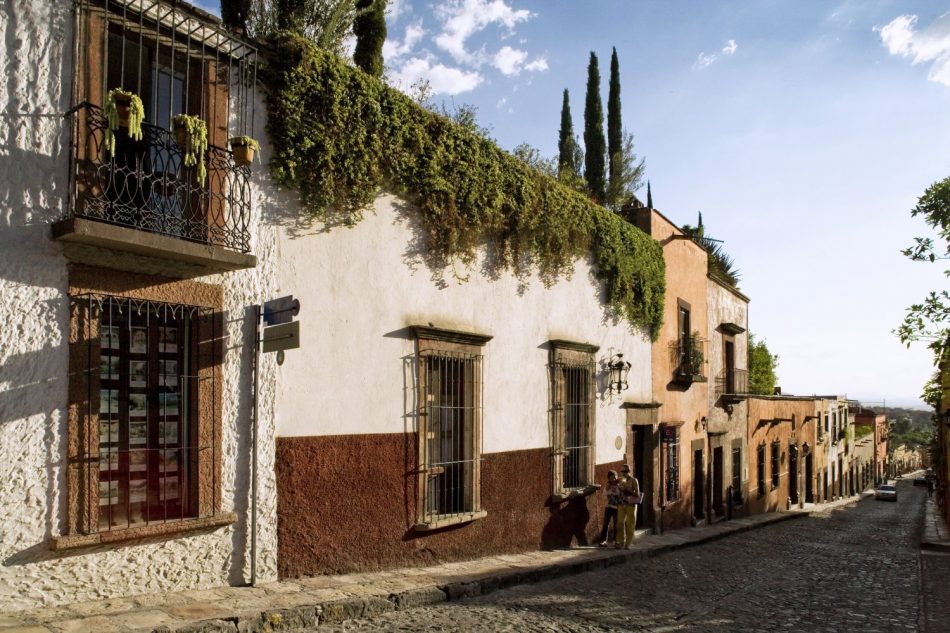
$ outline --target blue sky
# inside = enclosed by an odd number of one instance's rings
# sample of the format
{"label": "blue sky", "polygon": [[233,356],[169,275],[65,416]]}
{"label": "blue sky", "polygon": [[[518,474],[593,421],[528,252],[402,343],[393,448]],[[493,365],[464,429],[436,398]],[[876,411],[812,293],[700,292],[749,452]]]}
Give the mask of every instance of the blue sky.
{"label": "blue sky", "polygon": [[481,122],[506,150],[526,141],[550,157],[556,153],[562,89],[569,88],[576,132],[581,132],[587,60],[592,49],[600,57],[604,100],[611,47],[616,46],[620,61],[624,126],[635,135],[638,153],[646,157],[655,206],[677,223],[694,223],[699,210],[709,231],[724,242],[742,274],[741,289],[750,296],[750,328],[780,356],[779,379],[785,393],[843,393],[868,400],[915,401],[932,369],[930,353],[920,344],[906,350],[892,334],[908,305],[947,283],[939,267],[910,262],[898,252],[928,230],[908,213],[927,185],[950,175],[950,17],[947,4],[911,0],[779,1],[461,0],[434,3],[390,0],[387,77],[404,88],[420,77],[428,79],[440,99],[477,105]]}

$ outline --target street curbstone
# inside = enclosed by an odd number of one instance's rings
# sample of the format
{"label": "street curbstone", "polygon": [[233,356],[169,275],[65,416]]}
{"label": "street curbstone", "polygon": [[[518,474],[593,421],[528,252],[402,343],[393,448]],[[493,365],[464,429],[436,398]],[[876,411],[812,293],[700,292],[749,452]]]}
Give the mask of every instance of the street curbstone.
{"label": "street curbstone", "polygon": [[403,610],[432,605],[444,602],[447,600],[446,592],[435,586],[426,586],[391,594],[388,601],[392,602],[397,610]]}

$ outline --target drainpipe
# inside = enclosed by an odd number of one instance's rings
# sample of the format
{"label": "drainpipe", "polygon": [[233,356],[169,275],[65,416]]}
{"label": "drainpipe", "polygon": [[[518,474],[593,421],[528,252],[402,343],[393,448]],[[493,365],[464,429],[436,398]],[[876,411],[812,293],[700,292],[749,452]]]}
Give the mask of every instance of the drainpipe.
{"label": "drainpipe", "polygon": [[260,339],[261,306],[257,304],[254,308],[255,314],[255,335],[253,368],[254,378],[254,386],[252,395],[253,403],[251,449],[251,491],[250,546],[250,585],[255,587],[257,578],[257,527],[258,483],[258,433],[259,385]]}

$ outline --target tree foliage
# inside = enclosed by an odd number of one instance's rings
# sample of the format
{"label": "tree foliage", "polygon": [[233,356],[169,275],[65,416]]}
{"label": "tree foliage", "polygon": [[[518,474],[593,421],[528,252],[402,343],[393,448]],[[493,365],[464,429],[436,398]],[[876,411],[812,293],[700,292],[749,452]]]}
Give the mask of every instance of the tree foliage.
{"label": "tree foliage", "polygon": [[[903,250],[902,254],[914,261],[932,263],[950,258],[950,177],[931,185],[918,200],[911,212],[912,217],[922,216],[928,226],[936,231],[936,240],[932,237],[917,237],[913,246]],[[929,347],[934,353],[936,361],[940,359],[947,347],[947,342],[950,337],[950,291],[944,289],[930,292],[920,303],[915,303],[908,308],[903,322],[895,331],[902,342],[908,345],[916,341],[927,341]],[[944,269],[944,275],[950,277],[950,269]]]}
{"label": "tree foliage", "polygon": [[533,169],[552,178],[557,178],[558,174],[558,166],[554,159],[544,157],[540,150],[531,146],[527,143],[521,143],[513,149],[512,154],[517,158]]}
{"label": "tree foliage", "polygon": [[284,30],[296,32],[310,40],[319,48],[341,55],[344,53],[344,43],[352,34],[353,25],[358,12],[356,4],[357,0],[251,0],[250,9],[246,20],[247,30],[251,36],[263,40],[275,37],[278,32]]}
{"label": "tree foliage", "polygon": [[[695,240],[707,253],[707,272],[721,281],[735,288],[742,276],[735,265],[734,259],[724,251],[721,241],[706,234],[702,219],[701,211],[698,215],[698,223],[696,227],[689,225],[683,225],[682,229],[685,234],[692,236]],[[648,207],[652,208],[652,196],[648,188]]]}
{"label": "tree foliage", "polygon": [[583,189],[582,165],[584,160],[584,155],[574,131],[569,99],[569,92],[565,88],[563,95],[558,146],[558,178],[565,184],[579,190]]}
{"label": "tree foliage", "polygon": [[[616,48],[613,48],[611,57],[608,90],[607,115],[607,140],[608,174],[607,202],[613,206],[618,205],[618,197],[624,188],[618,181],[622,176],[624,168],[621,164],[623,157],[621,153],[624,149],[626,139],[622,124],[619,66]],[[632,135],[630,141],[632,146]]]}
{"label": "tree foliage", "polygon": [[385,14],[387,0],[357,0],[356,4],[357,10],[353,25],[353,31],[356,37],[356,44],[353,57],[356,65],[373,76],[381,77],[384,69],[384,63],[382,51],[387,32]]}
{"label": "tree foliage", "polygon": [[748,386],[750,394],[767,395],[773,395],[777,381],[776,370],[778,365],[779,357],[771,353],[764,339],[760,341],[756,339],[750,331],[748,343],[748,369],[749,373]]}
{"label": "tree foliage", "polygon": [[585,179],[589,195],[598,203],[603,204],[606,200],[606,167],[605,163],[606,145],[604,134],[603,108],[600,93],[600,85],[601,81],[597,56],[591,51],[588,69],[588,76],[584,115]]}
{"label": "tree foliage", "polygon": [[321,50],[301,36],[285,32],[274,43],[274,53],[264,75],[268,88],[268,132],[272,142],[271,171],[276,182],[295,189],[308,216],[331,227],[356,224],[383,187],[411,202],[410,210],[417,218],[424,251],[431,264],[474,263],[477,248],[487,246],[499,265],[522,273],[535,268],[546,283],[570,272],[577,258],[590,255],[597,278],[603,282],[606,302],[615,316],[625,319],[633,328],[643,328],[655,340],[662,322],[665,291],[665,265],[660,244],[622,218],[529,166],[475,131],[419,106],[411,98]]}
{"label": "tree foliage", "polygon": [[622,136],[621,150],[611,157],[610,166],[610,178],[607,193],[607,206],[613,210],[618,211],[631,201],[636,191],[642,186],[642,182],[645,171],[645,160],[638,157],[635,151],[633,134],[625,131]]}
{"label": "tree foliage", "polygon": [[231,28],[237,28],[246,31],[248,20],[251,14],[252,0],[221,0],[221,14],[222,22],[227,26]]}
{"label": "tree foliage", "polygon": [[647,208],[652,209],[654,208],[653,203],[650,181],[647,181],[647,199],[646,204]]}

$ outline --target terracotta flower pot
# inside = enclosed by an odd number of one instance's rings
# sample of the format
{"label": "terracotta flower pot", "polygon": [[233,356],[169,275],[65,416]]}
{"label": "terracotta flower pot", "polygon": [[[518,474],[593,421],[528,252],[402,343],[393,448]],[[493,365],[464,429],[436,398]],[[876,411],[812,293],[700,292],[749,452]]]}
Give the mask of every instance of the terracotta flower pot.
{"label": "terracotta flower pot", "polygon": [[114,99],[116,112],[118,120],[119,126],[128,128],[129,124],[131,100],[131,98],[121,95],[114,96]]}
{"label": "terracotta flower pot", "polygon": [[248,145],[232,145],[232,151],[234,162],[239,166],[250,166],[252,163],[254,158],[255,152],[254,148]]}

